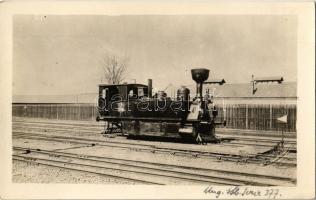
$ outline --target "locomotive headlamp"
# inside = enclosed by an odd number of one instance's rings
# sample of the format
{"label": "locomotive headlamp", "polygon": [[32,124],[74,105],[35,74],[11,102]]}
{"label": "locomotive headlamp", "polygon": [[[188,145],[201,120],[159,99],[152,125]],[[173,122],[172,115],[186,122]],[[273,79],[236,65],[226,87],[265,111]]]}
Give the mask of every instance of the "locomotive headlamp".
{"label": "locomotive headlamp", "polygon": [[121,102],[117,104],[117,111],[120,112],[124,112],[125,110],[125,104],[122,102]]}

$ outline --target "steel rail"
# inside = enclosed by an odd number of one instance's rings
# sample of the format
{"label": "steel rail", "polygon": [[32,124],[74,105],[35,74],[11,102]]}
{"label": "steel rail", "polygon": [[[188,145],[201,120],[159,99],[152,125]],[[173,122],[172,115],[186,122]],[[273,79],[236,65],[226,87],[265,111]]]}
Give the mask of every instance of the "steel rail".
{"label": "steel rail", "polygon": [[[117,176],[109,173],[100,173],[92,171],[79,169],[63,166],[57,165],[41,162],[36,161],[32,160],[22,159],[25,158],[25,157],[21,156],[13,155],[13,160],[21,161],[23,162],[34,163],[47,166],[59,168],[69,170],[78,171],[80,172],[93,174],[103,176],[119,179],[130,181],[137,182],[145,184],[161,185],[165,185],[164,184],[155,182],[142,180],[138,179],[130,178],[121,176]],[[24,157],[22,158],[20,157]]]}
{"label": "steel rail", "polygon": [[[49,136],[41,134],[28,132],[28,135],[21,135],[17,137],[21,138],[41,140],[63,142],[69,142],[77,144],[93,145],[97,145],[101,146],[119,148],[140,151],[156,153],[166,153],[174,155],[183,155],[188,156],[213,158],[225,161],[242,162],[257,163],[266,162],[266,160],[260,159],[260,155],[255,154],[244,157],[237,155],[226,154],[218,153],[203,151],[191,150],[187,150],[172,148],[156,147],[155,145],[141,144],[129,143],[113,141],[108,141],[98,140],[83,138],[76,137],[56,136]],[[289,166],[296,165],[296,163],[292,163],[279,161],[274,164],[291,165]],[[150,148],[143,148],[144,146]],[[34,134],[30,136],[29,134]],[[94,143],[87,143],[92,142]],[[25,132],[20,132],[23,133]]]}
{"label": "steel rail", "polygon": [[[68,127],[77,126],[83,126],[85,127],[90,126],[100,128],[104,127],[104,125],[86,124],[79,124],[68,122],[31,122],[26,122],[22,121],[16,122],[18,121],[13,121],[13,125],[15,123],[22,123],[22,125],[23,127],[23,123],[36,124],[42,124],[47,125],[54,124],[57,126],[70,126]],[[231,133],[220,132],[217,134],[222,135],[226,138],[231,138],[233,137],[235,139],[243,138],[245,140],[252,140],[251,138],[246,138],[250,136],[249,135],[241,135],[240,133],[237,137],[236,135],[232,136]],[[274,138],[275,139],[272,139],[265,136],[259,135],[253,135],[253,138],[254,137],[258,136],[259,137],[266,137],[265,139],[262,138],[262,140],[266,140],[269,142],[270,141],[277,142],[278,140]],[[261,139],[257,138],[253,140],[261,140]],[[281,136],[278,136],[278,138],[281,138]],[[28,126],[26,125],[24,125],[24,126]],[[288,138],[291,139],[293,138]]]}
{"label": "steel rail", "polygon": [[[260,186],[272,186],[274,185],[269,183],[271,182],[263,183],[259,181],[249,180],[241,180],[239,176],[237,179],[224,177],[218,174],[231,175],[235,175],[251,178],[261,178],[265,179],[282,181],[291,182],[296,182],[292,178],[276,176],[255,174],[240,172],[236,172],[214,169],[201,168],[175,165],[140,161],[116,158],[110,157],[101,156],[82,155],[73,153],[65,152],[57,152],[46,150],[41,150],[17,147],[14,147],[14,150],[25,152],[38,154],[42,154],[56,156],[60,157],[60,156],[77,159],[82,159],[97,162],[119,165],[124,165],[124,166],[141,168],[145,170],[155,170],[183,175],[187,175],[195,177],[206,178],[211,179],[219,179],[222,181],[219,183],[228,184],[232,183],[235,185],[239,185],[248,184]],[[216,176],[206,175],[211,172],[216,173]],[[189,172],[181,171],[175,171],[180,169],[181,170],[189,170]],[[224,179],[227,182],[223,182]],[[174,170],[169,169],[173,168]]]}
{"label": "steel rail", "polygon": [[[208,184],[227,185],[231,185],[228,183],[223,183],[219,181],[210,181],[194,178],[190,178],[171,175],[162,174],[156,173],[132,170],[123,169],[111,167],[99,166],[89,164],[85,164],[73,162],[69,162],[57,160],[40,158],[36,157],[23,156],[19,155],[13,155],[13,158],[22,158],[25,160],[29,160],[29,158],[31,162],[36,162],[40,164],[42,163],[37,161],[48,162],[59,163],[63,165],[63,166],[68,165],[75,165],[80,166],[80,168],[84,167],[88,167],[97,169],[110,170],[124,172],[129,173],[133,173],[141,175],[152,176],[163,178],[175,179],[179,180],[193,183]],[[154,183],[162,185],[165,185],[165,183],[159,183],[148,180],[146,180],[134,179],[136,180],[150,183]],[[117,178],[127,178],[129,177],[120,176]],[[69,167],[68,167],[70,169],[74,169]],[[87,171],[89,170],[85,170],[83,171]]]}
{"label": "steel rail", "polygon": [[62,121],[64,120],[59,120],[58,122],[56,121],[26,121],[12,120],[13,125],[14,123],[31,124],[44,124],[48,125],[53,124],[59,125],[61,124],[77,126],[85,126],[89,125],[90,126],[103,127],[104,125],[99,122],[98,124],[94,124],[90,122],[83,122],[85,123],[79,122],[80,123],[73,121],[69,122],[66,120]]}
{"label": "steel rail", "polygon": [[[236,138],[237,140],[232,141],[234,142],[223,142],[223,144],[228,145],[243,145],[258,146],[267,147],[271,147],[275,146],[276,143],[281,141],[264,141],[252,139],[245,139]],[[44,129],[46,131],[51,132],[53,131],[58,132],[62,132],[75,131],[72,129],[62,129],[50,128],[44,127],[46,128],[36,127],[31,127],[33,128],[28,128],[28,130],[40,130]],[[96,133],[100,132],[98,130],[94,130],[82,129],[78,131],[82,134],[85,133],[89,134]],[[261,144],[258,142],[264,142],[269,144]],[[290,145],[295,143],[292,142],[287,142]],[[226,140],[226,138],[222,139],[225,140]],[[251,143],[251,141],[253,142],[255,143]],[[270,143],[273,142],[275,143]],[[244,142],[245,141],[247,142]]]}
{"label": "steel rail", "polygon": [[[269,159],[275,159],[277,155],[259,154],[255,154],[257,155],[250,155],[252,156],[251,159],[255,160],[256,157],[260,157],[260,159],[258,159],[258,162],[263,160],[259,160],[261,159],[266,159],[263,161],[267,162],[265,161],[269,162],[268,158]],[[285,162],[283,161],[282,163],[295,166],[296,164],[296,157],[283,156],[282,158],[290,162]],[[14,137],[26,138],[33,137],[28,134],[22,133],[20,134],[14,134]],[[170,154],[177,155],[181,155],[181,152],[173,152]],[[194,154],[195,158],[196,157],[202,156],[205,157],[208,155],[200,155]],[[222,159],[221,154],[215,158],[219,159]],[[186,154],[190,153],[188,151],[183,153],[184,155],[189,156]],[[40,136],[38,137],[45,136],[42,134],[37,134],[35,134]],[[141,150],[137,149],[133,148],[133,150],[139,151]],[[236,157],[235,159],[241,159],[240,157]],[[151,147],[153,147],[155,146],[149,145],[147,146]],[[222,160],[225,160],[225,156],[224,154],[224,159]],[[106,142],[104,141],[98,141],[101,142]],[[134,145],[138,145],[140,144],[136,144]],[[145,143],[144,145],[141,146],[145,146]],[[233,156],[231,155],[230,155],[231,157]],[[121,142],[116,142],[119,143]],[[87,146],[86,144],[85,147]],[[71,139],[73,139],[72,137]],[[80,144],[82,144],[81,142]],[[90,144],[89,146],[91,146]],[[185,151],[184,149],[183,151]],[[218,155],[217,153],[216,155]],[[192,156],[191,154],[190,156]],[[211,154],[210,156],[212,156]],[[230,161],[229,159],[228,161]],[[45,137],[46,139],[46,136]],[[55,136],[54,137],[55,139]]]}
{"label": "steel rail", "polygon": [[[280,142],[280,140],[278,140],[283,138],[275,139],[276,138],[271,139],[273,138],[263,138],[258,136],[257,138],[252,138],[245,136],[246,137],[242,136],[223,136],[225,137],[220,137],[224,140],[229,140],[233,139],[237,140],[236,139],[244,141],[253,141],[258,142],[256,141],[263,142],[268,142],[266,143],[273,142]],[[286,141],[287,143],[296,144],[296,141]],[[220,134],[219,134],[217,135],[222,135]]]}
{"label": "steel rail", "polygon": [[[258,143],[259,141],[252,140],[257,143],[255,143],[244,142],[240,140],[236,140],[236,141],[225,143],[226,142],[221,143],[226,146],[246,145],[251,146],[271,147],[273,147],[277,144],[276,143],[266,144],[262,144]],[[73,130],[65,129],[51,129],[45,128],[45,131],[49,130],[53,130],[51,131],[47,131],[50,132],[54,131],[57,132],[62,133],[66,133]],[[92,131],[80,131],[80,134],[85,134],[83,133],[89,134],[96,133]],[[289,146],[290,145],[293,149],[291,150],[296,150],[296,148],[291,145],[293,143],[290,143],[285,146]],[[38,128],[31,128],[31,130],[35,130]],[[128,144],[135,144],[133,143],[125,143]],[[143,144],[143,146],[147,146],[147,145]],[[41,130],[40,127],[39,129]],[[115,143],[114,140],[113,142]],[[108,142],[110,142],[109,140]]]}
{"label": "steel rail", "polygon": [[[271,147],[275,146],[275,144],[271,144],[267,145],[263,144],[258,144],[248,143],[242,142],[239,140],[237,141],[232,142],[234,143],[224,143],[222,144],[229,145],[234,145],[238,144],[249,145],[258,146]],[[258,142],[258,141],[258,140],[252,139],[254,140],[252,140],[246,139],[250,141]],[[64,131],[68,131],[70,129],[61,129]],[[125,144],[135,144],[133,143],[125,142],[127,143]],[[151,145],[145,145],[144,143],[144,146],[153,146]],[[56,132],[56,129],[52,129],[50,130],[55,130]],[[115,143],[115,141],[110,141],[113,142]],[[84,133],[86,132],[82,132],[80,133]],[[48,128],[44,129],[47,130],[47,129]],[[259,139],[259,141],[259,142],[261,141]],[[14,131],[17,132],[19,131]],[[225,137],[224,140],[226,139]]]}
{"label": "steel rail", "polygon": [[[275,143],[280,142],[280,140],[273,138],[263,138],[258,136],[257,138],[250,138],[247,136],[225,136],[221,137],[222,134],[219,134],[221,139],[224,140],[229,140],[233,139],[235,141],[233,142],[242,141],[249,141],[258,142]],[[56,130],[61,130],[65,131],[74,129],[76,129],[72,127],[74,126],[68,125],[65,127],[64,126],[66,125],[59,125],[65,128],[56,128],[54,126],[49,128],[47,126],[41,125],[43,126],[33,127],[28,128],[31,129],[40,129],[42,128],[46,130],[53,130],[58,131]],[[94,127],[92,130],[88,127],[87,129],[86,125],[82,130],[88,131],[91,132],[91,131],[96,132],[101,130],[99,129]],[[296,144],[296,141],[287,141],[287,143],[292,144]],[[23,126],[18,126],[18,128],[23,128],[28,127],[27,125],[25,126],[21,125]],[[268,145],[260,144],[263,146],[270,146],[268,143]],[[256,145],[251,143],[250,143],[247,145]],[[12,126],[16,128],[16,125],[14,125]],[[80,127],[75,127],[78,128]],[[58,127],[58,125],[56,126]],[[238,144],[237,142],[236,144]],[[67,127],[69,128],[66,128]]]}

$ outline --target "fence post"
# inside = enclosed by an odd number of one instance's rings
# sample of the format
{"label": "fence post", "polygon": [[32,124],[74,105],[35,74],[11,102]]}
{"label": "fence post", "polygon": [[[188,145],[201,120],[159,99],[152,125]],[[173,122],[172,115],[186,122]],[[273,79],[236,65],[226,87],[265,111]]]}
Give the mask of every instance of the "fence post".
{"label": "fence post", "polygon": [[78,113],[78,115],[77,120],[80,121],[80,104],[77,103],[76,105],[77,109],[76,109]]}
{"label": "fence post", "polygon": [[91,116],[93,122],[94,120],[94,106],[92,104],[91,109]]}
{"label": "fence post", "polygon": [[270,119],[270,125],[269,123],[270,127],[269,125],[270,130],[272,130],[272,121],[273,123],[272,114],[272,105],[271,104],[269,105],[270,109],[270,117],[269,115]]}
{"label": "fence post", "polygon": [[58,104],[56,104],[56,118],[58,121]]}
{"label": "fence post", "polygon": [[50,110],[49,119],[53,119],[53,113],[52,109],[53,105],[51,103],[50,105]]}
{"label": "fence post", "polygon": [[248,129],[248,104],[246,104],[246,120],[245,125],[246,123],[246,129]]}

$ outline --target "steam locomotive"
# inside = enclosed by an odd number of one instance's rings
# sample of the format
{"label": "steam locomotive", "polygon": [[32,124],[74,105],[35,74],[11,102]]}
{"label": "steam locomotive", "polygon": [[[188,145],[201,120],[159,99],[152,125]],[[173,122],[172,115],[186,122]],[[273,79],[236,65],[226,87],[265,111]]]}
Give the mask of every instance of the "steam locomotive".
{"label": "steam locomotive", "polygon": [[152,96],[152,80],[148,79],[148,85],[138,84],[99,84],[98,112],[97,121],[107,121],[103,134],[109,134],[119,132],[131,136],[150,136],[179,138],[185,140],[199,143],[218,142],[215,136],[215,125],[225,125],[226,121],[217,122],[216,119],[218,112],[209,94],[203,95],[203,84],[224,84],[224,80],[216,82],[206,82],[209,76],[209,70],[204,68],[200,68],[191,70],[192,79],[196,82],[196,95],[191,99],[189,89],[183,86],[177,90],[177,98],[172,98],[168,97],[165,92],[161,91]]}

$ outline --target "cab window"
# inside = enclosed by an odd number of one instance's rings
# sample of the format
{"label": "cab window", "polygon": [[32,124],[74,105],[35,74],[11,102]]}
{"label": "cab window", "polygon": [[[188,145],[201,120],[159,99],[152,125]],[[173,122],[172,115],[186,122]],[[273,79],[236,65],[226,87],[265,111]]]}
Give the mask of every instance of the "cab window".
{"label": "cab window", "polygon": [[144,96],[144,88],[142,87],[138,87],[138,88],[137,91],[138,89],[137,95],[138,93],[138,97]]}

